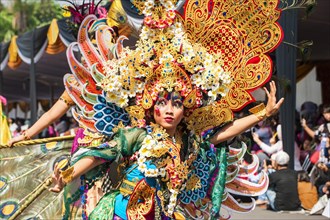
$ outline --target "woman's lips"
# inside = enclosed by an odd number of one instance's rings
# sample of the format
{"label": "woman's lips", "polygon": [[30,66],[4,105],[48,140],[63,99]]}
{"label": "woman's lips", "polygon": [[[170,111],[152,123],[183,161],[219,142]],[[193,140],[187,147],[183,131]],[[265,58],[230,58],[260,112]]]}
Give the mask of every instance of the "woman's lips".
{"label": "woman's lips", "polygon": [[174,119],[169,117],[166,117],[165,120],[166,122],[170,123],[174,121]]}

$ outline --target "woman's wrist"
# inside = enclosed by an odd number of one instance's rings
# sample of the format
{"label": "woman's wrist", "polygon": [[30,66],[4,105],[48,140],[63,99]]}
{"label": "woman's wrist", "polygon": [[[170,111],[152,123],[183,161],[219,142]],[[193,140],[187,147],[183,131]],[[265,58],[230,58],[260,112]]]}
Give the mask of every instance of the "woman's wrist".
{"label": "woman's wrist", "polygon": [[73,178],[74,169],[73,165],[72,167],[70,167],[62,171],[61,172],[62,179],[64,184],[65,185],[71,182]]}
{"label": "woman's wrist", "polygon": [[250,112],[257,117],[259,121],[262,121],[267,118],[267,113],[264,103],[262,103],[258,105],[250,109],[249,108],[249,112]]}
{"label": "woman's wrist", "polygon": [[24,140],[30,140],[31,138],[32,137],[28,134],[28,130],[26,130],[22,133],[23,139]]}

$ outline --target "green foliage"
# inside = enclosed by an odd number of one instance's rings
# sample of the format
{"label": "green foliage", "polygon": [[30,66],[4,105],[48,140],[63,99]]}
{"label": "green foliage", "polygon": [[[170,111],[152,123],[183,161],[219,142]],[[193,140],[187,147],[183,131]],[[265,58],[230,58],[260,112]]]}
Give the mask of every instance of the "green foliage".
{"label": "green foliage", "polygon": [[9,12],[6,8],[2,8],[2,9],[0,12],[0,30],[3,30],[1,31],[0,32],[0,42],[9,41],[11,37],[11,36],[15,34],[15,31],[12,26],[13,14]]}
{"label": "green foliage", "polygon": [[58,19],[62,18],[62,11],[60,5],[55,4],[53,0],[12,0],[16,2],[14,2],[11,7],[5,7],[2,5],[0,5],[0,30],[2,30],[0,33],[0,42],[5,42],[10,40],[12,36],[21,34],[30,30],[36,27],[42,26],[50,23],[52,19],[56,18]]}

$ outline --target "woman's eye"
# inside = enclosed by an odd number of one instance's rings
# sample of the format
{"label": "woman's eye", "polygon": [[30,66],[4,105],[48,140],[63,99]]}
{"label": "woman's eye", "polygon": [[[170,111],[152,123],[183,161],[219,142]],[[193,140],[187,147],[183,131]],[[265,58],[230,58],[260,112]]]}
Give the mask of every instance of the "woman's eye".
{"label": "woman's eye", "polygon": [[166,103],[165,100],[159,100],[157,103],[157,105],[163,106],[167,104]]}
{"label": "woman's eye", "polygon": [[175,107],[181,108],[182,106],[183,105],[181,101],[175,101],[174,104]]}

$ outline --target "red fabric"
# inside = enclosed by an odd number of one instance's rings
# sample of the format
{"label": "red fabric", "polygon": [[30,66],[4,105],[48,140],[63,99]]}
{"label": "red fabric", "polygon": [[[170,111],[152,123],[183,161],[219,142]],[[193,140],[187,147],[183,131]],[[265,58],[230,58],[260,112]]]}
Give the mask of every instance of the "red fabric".
{"label": "red fabric", "polygon": [[310,158],[310,160],[313,164],[317,163],[317,162],[319,159],[320,155],[320,151],[317,151],[313,152]]}

